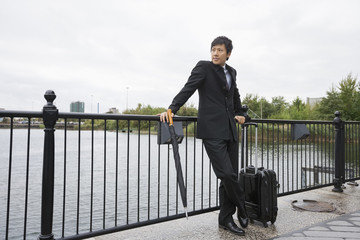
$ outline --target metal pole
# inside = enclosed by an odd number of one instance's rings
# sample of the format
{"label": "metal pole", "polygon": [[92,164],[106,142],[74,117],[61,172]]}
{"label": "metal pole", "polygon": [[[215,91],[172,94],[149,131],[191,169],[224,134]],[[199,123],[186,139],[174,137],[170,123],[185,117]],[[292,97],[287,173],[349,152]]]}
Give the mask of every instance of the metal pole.
{"label": "metal pole", "polygon": [[342,185],[345,181],[345,140],[344,127],[344,123],[340,118],[341,113],[338,111],[335,112],[335,117],[333,122],[335,127],[335,177],[333,181],[334,185],[334,187],[331,191],[338,192],[343,192]]}
{"label": "metal pole", "polygon": [[129,87],[126,87],[126,91],[127,89],[126,94],[126,110],[128,110],[128,95]]}
{"label": "metal pole", "polygon": [[53,103],[56,97],[56,96],[53,90],[47,90],[44,96],[48,103],[43,107],[43,121],[45,126],[44,143],[43,166],[42,189],[41,216],[41,233],[38,238],[40,240],[53,240],[54,236],[52,232],[53,214],[54,185],[54,133],[55,129],[54,127],[58,118],[58,110]]}

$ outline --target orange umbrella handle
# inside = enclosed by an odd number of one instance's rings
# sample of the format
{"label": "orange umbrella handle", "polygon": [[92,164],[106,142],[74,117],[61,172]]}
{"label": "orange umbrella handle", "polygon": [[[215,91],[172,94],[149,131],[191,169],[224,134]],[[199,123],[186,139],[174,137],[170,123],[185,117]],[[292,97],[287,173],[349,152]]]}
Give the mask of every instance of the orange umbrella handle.
{"label": "orange umbrella handle", "polygon": [[169,126],[172,126],[173,124],[172,111],[173,110],[169,109],[168,108],[167,113],[169,121]]}

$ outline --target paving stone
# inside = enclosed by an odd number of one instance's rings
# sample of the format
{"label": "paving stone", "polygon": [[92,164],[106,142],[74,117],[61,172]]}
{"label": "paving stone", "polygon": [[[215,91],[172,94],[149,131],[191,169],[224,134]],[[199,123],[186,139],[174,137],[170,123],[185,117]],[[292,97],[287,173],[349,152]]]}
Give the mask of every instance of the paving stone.
{"label": "paving stone", "polygon": [[313,237],[324,237],[329,238],[329,239],[333,237],[342,238],[360,238],[360,233],[352,232],[351,233],[347,232],[328,231],[327,232],[323,231],[322,231],[304,231],[304,233],[306,236]]}
{"label": "paving stone", "polygon": [[328,231],[329,229],[325,227],[317,226],[315,227],[310,227],[309,230],[312,231]]}
{"label": "paving stone", "polygon": [[349,222],[345,221],[330,221],[332,222],[328,222],[327,225],[331,225],[346,226],[353,226],[353,224]]}
{"label": "paving stone", "polygon": [[300,237],[294,236],[289,236],[285,237],[275,238],[277,240],[323,240],[321,239],[326,240],[344,240],[344,238],[330,238],[326,237],[328,238],[311,237],[304,237],[298,236]]}
{"label": "paving stone", "polygon": [[305,235],[301,233],[295,233],[291,236],[298,237],[305,237]]}
{"label": "paving stone", "polygon": [[330,226],[330,229],[334,231],[352,232],[360,232],[360,228],[356,226],[351,227],[337,226]]}

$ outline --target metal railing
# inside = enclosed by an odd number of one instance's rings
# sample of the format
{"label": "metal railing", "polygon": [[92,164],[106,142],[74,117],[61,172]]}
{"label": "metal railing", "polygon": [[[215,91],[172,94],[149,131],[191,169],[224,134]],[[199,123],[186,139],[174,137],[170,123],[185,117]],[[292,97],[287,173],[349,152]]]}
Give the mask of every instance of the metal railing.
{"label": "metal railing", "polygon": [[[0,111],[0,118],[4,118],[0,130],[0,187],[0,238],[9,239],[80,239],[184,217],[183,209],[177,187],[175,169],[171,152],[171,145],[158,145],[159,116],[108,114],[63,113],[58,111],[52,103],[56,95],[49,90],[46,94],[47,103],[42,112],[8,111]],[[336,177],[335,145],[336,135],[333,121],[308,121],[254,120],[258,125],[258,166],[276,170],[279,185],[279,196],[312,189],[333,184],[334,179],[339,179],[343,182],[360,178],[359,164],[360,154],[359,148],[360,122],[348,122],[343,124],[343,148],[339,156],[343,156],[344,171]],[[189,216],[215,210],[219,208],[218,193],[218,180],[214,174],[201,140],[195,138],[197,117],[176,117],[173,121],[183,121],[184,139],[179,148],[187,191]],[[248,132],[248,144],[243,165],[255,164],[254,132],[251,127]],[[304,124],[309,131],[309,137],[302,139],[294,140],[291,133],[296,124]],[[17,123],[17,118],[26,118],[22,124]],[[39,127],[38,119],[43,119],[44,125]],[[240,140],[242,131],[239,125],[238,132]]]}

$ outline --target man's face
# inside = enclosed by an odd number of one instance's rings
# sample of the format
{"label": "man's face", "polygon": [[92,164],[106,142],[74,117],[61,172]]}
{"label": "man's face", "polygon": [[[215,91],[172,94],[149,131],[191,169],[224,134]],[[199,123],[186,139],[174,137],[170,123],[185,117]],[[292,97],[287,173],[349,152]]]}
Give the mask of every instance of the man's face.
{"label": "man's face", "polygon": [[217,65],[224,66],[226,61],[229,56],[230,58],[231,53],[227,53],[226,49],[225,44],[221,44],[213,46],[211,50],[211,54],[212,62]]}

